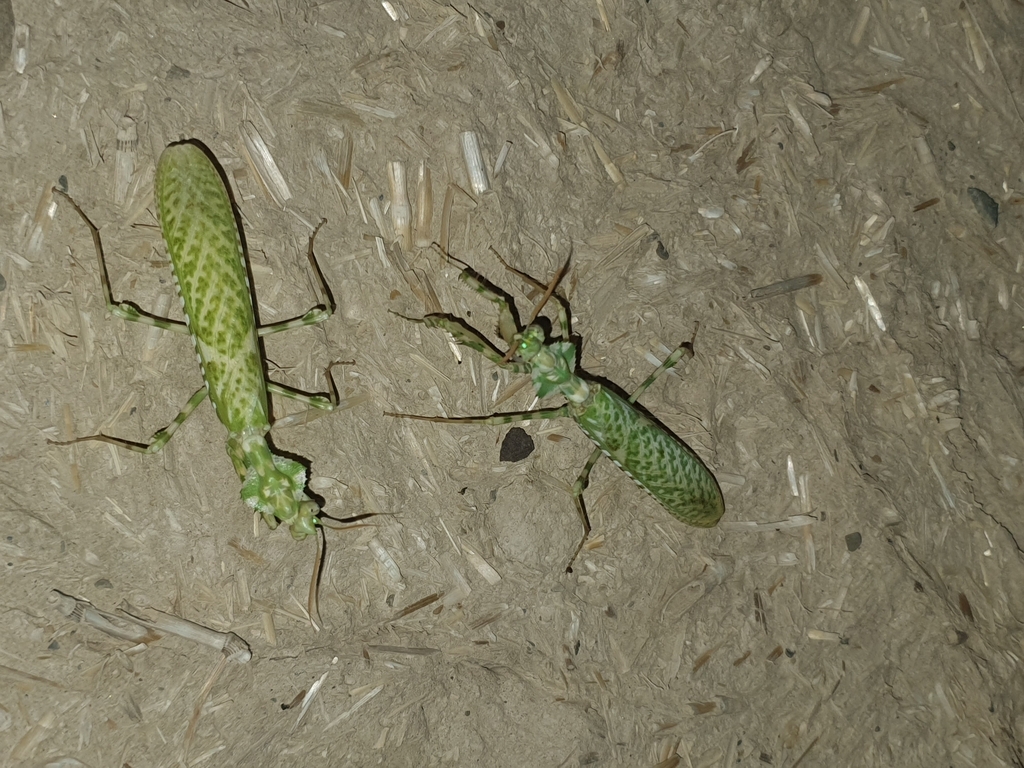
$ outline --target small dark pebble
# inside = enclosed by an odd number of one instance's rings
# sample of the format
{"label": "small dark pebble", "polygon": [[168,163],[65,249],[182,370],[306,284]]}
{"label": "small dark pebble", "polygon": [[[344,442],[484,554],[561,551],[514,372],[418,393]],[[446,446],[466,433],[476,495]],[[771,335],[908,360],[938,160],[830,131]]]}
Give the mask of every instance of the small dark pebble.
{"label": "small dark pebble", "polygon": [[531,436],[523,429],[519,427],[513,427],[507,433],[502,443],[499,457],[501,462],[517,462],[526,459],[535,449],[535,444]]}
{"label": "small dark pebble", "polygon": [[6,279],[1,273],[0,275],[0,291],[2,291],[6,289],[7,281],[6,283]]}
{"label": "small dark pebble", "polygon": [[667,260],[670,258],[670,254],[668,250],[660,239],[659,239],[657,243],[656,251],[659,258],[663,260]]}
{"label": "small dark pebble", "polygon": [[968,187],[967,192],[973,203],[978,213],[987,219],[994,227],[998,225],[999,213],[999,204],[989,195],[984,191],[978,188],[972,187]]}
{"label": "small dark pebble", "polygon": [[69,189],[67,175],[61,175],[58,179],[58,186],[64,193],[68,193]]}
{"label": "small dark pebble", "polygon": [[859,549],[862,543],[862,536],[860,532],[855,532],[846,535],[845,538],[846,545],[849,552],[853,552]]}
{"label": "small dark pebble", "polygon": [[113,586],[112,582],[106,578],[100,578],[94,582],[94,586],[98,588],[107,589],[111,589]]}

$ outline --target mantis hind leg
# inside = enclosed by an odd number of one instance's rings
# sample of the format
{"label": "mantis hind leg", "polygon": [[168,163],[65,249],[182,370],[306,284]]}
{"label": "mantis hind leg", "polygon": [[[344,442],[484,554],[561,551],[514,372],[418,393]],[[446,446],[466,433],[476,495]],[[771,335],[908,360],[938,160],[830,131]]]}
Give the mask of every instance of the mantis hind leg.
{"label": "mantis hind leg", "polygon": [[338,365],[347,364],[342,362],[332,362],[325,371],[325,376],[328,386],[328,395],[314,395],[270,381],[266,382],[268,392],[303,403],[307,406],[307,410],[281,418],[273,423],[274,429],[310,423],[320,416],[337,409],[348,409],[368,400],[369,396],[364,394],[342,399],[339,395],[331,370]]}
{"label": "mantis hind leg", "polygon": [[574,503],[583,528],[583,534],[565,569],[565,573],[572,573],[572,567],[575,561],[589,537],[592,529],[583,499],[583,494],[589,483],[589,476],[594,466],[602,456],[601,448],[595,448],[572,488]]}
{"label": "mantis hind leg", "polygon": [[314,241],[322,226],[327,222],[322,218],[310,236],[307,251],[307,257],[316,286],[317,297],[324,299],[321,303],[309,310],[300,317],[289,320],[258,327],[257,332],[260,337],[266,336],[293,329],[321,323],[327,320],[336,310],[336,305],[319,265],[314,252]]}
{"label": "mantis hind leg", "polygon": [[105,260],[101,239],[97,228],[73,198],[55,186],[52,191],[64,198],[72,207],[90,230],[99,266],[100,277],[106,305],[109,312],[118,318],[178,333],[189,333],[186,323],[158,316],[147,312],[130,303],[114,301]]}
{"label": "mantis hind leg", "polygon": [[144,443],[132,441],[101,434],[75,438],[67,441],[59,441],[47,440],[50,445],[70,445],[81,442],[90,441],[100,441],[139,453],[148,454],[158,453],[166,445],[177,430],[207,396],[208,392],[205,386],[196,391],[181,410],[175,419],[166,427],[154,433],[148,442]]}

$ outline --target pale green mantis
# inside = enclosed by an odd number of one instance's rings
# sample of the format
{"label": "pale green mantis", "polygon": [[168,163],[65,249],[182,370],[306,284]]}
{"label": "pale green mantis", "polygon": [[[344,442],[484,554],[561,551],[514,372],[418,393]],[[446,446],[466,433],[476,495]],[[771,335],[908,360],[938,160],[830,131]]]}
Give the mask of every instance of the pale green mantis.
{"label": "pale green mantis", "polygon": [[[658,423],[645,415],[635,402],[655,380],[685,357],[693,357],[692,342],[680,345],[628,398],[592,379],[577,374],[578,347],[572,340],[565,301],[558,297],[561,340],[547,343],[545,330],[531,320],[523,330],[517,322],[512,300],[467,266],[459,278],[498,306],[498,330],[509,349],[505,354],[462,320],[443,313],[404,319],[447,331],[457,343],[475,350],[502,368],[529,374],[540,399],[558,392],[568,401],[558,408],[479,417],[444,418],[394,413],[387,414],[401,418],[440,422],[499,425],[520,421],[568,417],[575,420],[596,446],[571,491],[585,531],[565,570],[570,571],[591,530],[583,499],[591,470],[604,454],[675,517],[690,526],[709,528],[715,526],[724,513],[724,498],[714,475],[692,449]],[[546,299],[553,294],[564,268],[547,288]],[[517,270],[511,270],[541,289],[545,287]]]}
{"label": "pale green mantis", "polygon": [[56,443],[61,446],[95,439],[144,454],[158,453],[203,400],[209,397],[222,424],[228,429],[227,451],[242,482],[241,495],[246,504],[260,514],[271,530],[283,522],[297,541],[317,532],[321,507],[306,492],[306,468],[299,462],[273,453],[265,438],[271,427],[267,392],[302,401],[312,408],[328,411],[339,407],[339,397],[328,365],[329,396],[309,395],[266,380],[259,337],[326,321],[336,309],[312,250],[319,225],[310,238],[307,254],[323,303],[294,320],[263,326],[257,324],[238,225],[224,179],[208,152],[194,141],[168,145],[159,159],[154,187],[161,229],[170,256],[174,278],[184,310],[184,323],[149,314],[131,304],[114,301],[98,231],[76,202],[60,190],[54,189],[70,203],[90,229],[96,251],[107,308],[116,317],[175,332],[187,332],[192,336],[205,384],[192,395],[175,419],[144,443],[98,434]]}

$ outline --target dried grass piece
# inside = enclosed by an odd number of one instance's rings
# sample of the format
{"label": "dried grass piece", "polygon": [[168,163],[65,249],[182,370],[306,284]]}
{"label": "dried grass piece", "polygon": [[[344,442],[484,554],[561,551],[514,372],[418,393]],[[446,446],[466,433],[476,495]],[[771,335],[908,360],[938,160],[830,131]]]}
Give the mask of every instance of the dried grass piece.
{"label": "dried grass piece", "polygon": [[408,196],[405,167],[404,163],[400,161],[393,161],[388,164],[388,181],[391,201],[389,210],[394,231],[401,247],[405,250],[409,250],[413,244],[412,233],[412,209]]}
{"label": "dried grass piece", "polygon": [[339,165],[340,173],[340,180],[343,188],[347,190],[351,188],[351,181],[353,150],[353,141],[351,135],[347,135],[342,139],[341,154]]}
{"label": "dried grass piece", "polygon": [[804,560],[807,573],[813,573],[816,569],[816,549],[813,534],[813,526],[809,524],[803,527],[801,532],[804,546]]}
{"label": "dried grass piece", "polygon": [[145,627],[176,636],[219,650],[224,654],[227,660],[243,664],[251,660],[252,654],[248,644],[234,632],[220,632],[171,614],[152,608],[147,609],[157,614],[156,618],[148,619],[133,614],[122,608],[121,613]]}
{"label": "dried grass piece", "polygon": [[762,628],[766,636],[770,634],[769,629],[766,611],[764,605],[764,599],[760,591],[755,591],[754,594],[755,618],[757,622]]}
{"label": "dried grass piece", "polygon": [[462,548],[465,556],[469,562],[488,583],[493,586],[500,582],[502,578],[498,572],[478,554],[464,544]]}
{"label": "dried grass piece", "polygon": [[884,332],[886,327],[880,308],[873,296],[872,292],[863,279],[858,276],[854,276],[854,283],[866,304],[869,313],[872,319],[880,330]]}
{"label": "dried grass piece", "polygon": [[985,73],[986,67],[983,38],[982,34],[973,19],[971,15],[967,13],[967,3],[960,3],[959,10],[961,17],[961,23],[965,33],[966,39],[977,69],[981,73]]}
{"label": "dried grass piece", "polygon": [[228,661],[227,657],[222,657],[218,662],[204,684],[198,696],[191,715],[182,744],[182,764],[189,765],[188,754],[205,704],[214,685],[224,669]]}
{"label": "dried grass piece", "polygon": [[877,47],[869,44],[868,50],[879,57],[890,62],[900,64],[905,63],[905,58],[897,54]]}
{"label": "dried grass piece", "polygon": [[687,704],[691,714],[699,716],[706,715],[713,715],[734,714],[745,711],[749,708],[747,703],[743,700],[734,697],[718,696],[708,701],[698,702],[690,702]]}
{"label": "dried grass piece", "polygon": [[650,238],[658,236],[656,231],[646,223],[635,228],[614,247],[610,250],[598,264],[596,268],[596,272],[604,272],[626,253],[642,242],[647,242]]}
{"label": "dried grass piece", "polygon": [[476,133],[472,131],[466,131],[460,134],[460,140],[463,156],[470,182],[471,189],[477,197],[490,190],[490,185]]}
{"label": "dried grass piece", "polygon": [[513,141],[507,140],[502,147],[495,162],[493,172],[496,177],[502,170],[508,155],[513,145]]}
{"label": "dried grass piece", "polygon": [[[697,577],[671,594],[666,598],[661,611],[661,622],[678,620],[702,598],[724,582],[733,571],[734,564],[732,558],[723,556],[715,559],[704,558],[705,568]],[[667,615],[670,608],[674,611],[671,616]]]}
{"label": "dried grass piece", "polygon": [[391,653],[414,656],[422,656],[435,654],[440,652],[440,648],[424,647],[392,646],[393,645],[368,645],[365,650],[383,653]]}
{"label": "dried grass piece", "polygon": [[159,640],[162,636],[136,622],[96,609],[89,601],[66,594],[58,590],[52,590],[51,594],[57,597],[57,609],[61,614],[78,622],[87,624],[115,638],[138,644],[148,644]]}
{"label": "dried grass piece", "polygon": [[608,154],[599,138],[593,133],[585,121],[580,108],[566,88],[556,78],[552,78],[550,82],[561,106],[574,126],[583,131],[591,140],[593,148],[601,161],[610,179],[618,186],[625,186],[625,181],[624,177]]}
{"label": "dried grass piece", "polygon": [[848,282],[842,278],[832,261],[824,251],[819,244],[815,243],[815,255],[828,276],[838,285],[848,288]]}
{"label": "dried grass piece", "polygon": [[263,565],[267,562],[263,557],[256,552],[244,546],[236,539],[232,539],[228,541],[228,545],[235,549],[242,558],[257,565]]}
{"label": "dried grass piece", "polygon": [[355,714],[358,710],[375,697],[383,690],[384,685],[378,685],[359,699],[351,708],[334,719],[323,729],[327,731],[332,729],[341,722]]}
{"label": "dried grass piece", "polygon": [[264,635],[268,644],[273,647],[277,646],[276,624],[274,620],[274,616],[273,611],[262,611],[262,617],[264,628]]}
{"label": "dried grass piece", "polygon": [[589,133],[594,149],[602,163],[608,176],[616,185],[620,187],[625,185],[625,178],[605,149],[602,142],[592,133]]}
{"label": "dried grass piece", "polygon": [[283,208],[286,202],[292,198],[292,194],[271,152],[254,124],[250,121],[245,121],[240,128],[240,134],[243,141],[246,157],[266,194],[278,205]]}
{"label": "dried grass piece", "polygon": [[311,685],[308,691],[302,701],[298,718],[293,726],[292,732],[300,725],[313,701],[318,693],[329,673],[329,669],[315,682]]}
{"label": "dried grass piece", "polygon": [[346,200],[350,200],[351,198],[345,186],[331,168],[328,160],[326,152],[321,146],[314,151],[313,158],[313,162],[316,167],[325,178],[330,186],[341,194]]}
{"label": "dried grass piece", "polygon": [[385,582],[389,587],[400,588],[404,586],[404,579],[398,565],[388,551],[376,537],[369,541],[368,548],[381,567],[385,578]]}
{"label": "dried grass piece", "polygon": [[246,664],[252,657],[248,644],[236,634],[220,632],[173,615],[149,608],[159,616],[153,619],[140,617],[122,608],[118,616],[95,608],[89,601],[66,594],[58,590],[51,590],[52,594],[57,598],[58,610],[64,615],[77,621],[88,624],[116,638],[139,644],[149,644],[161,638],[161,633],[174,635],[201,645],[206,645],[222,652],[227,660]]}
{"label": "dried grass piece", "polygon": [[796,477],[794,462],[791,455],[787,455],[787,476],[789,483],[791,496],[795,497],[799,497],[799,489]]}
{"label": "dried grass piece", "polygon": [[790,117],[795,127],[807,154],[814,158],[819,155],[819,151],[815,143],[809,124],[800,111],[794,94],[784,90],[783,95]]}
{"label": "dried grass piece", "polygon": [[749,80],[750,85],[751,84],[755,83],[772,64],[774,60],[772,54],[766,54],[757,64]]}
{"label": "dried grass piece", "polygon": [[0,664],[0,677],[24,683],[31,682],[43,684],[58,689],[63,689],[64,686],[45,678]]}
{"label": "dried grass piece", "polygon": [[39,251],[53,221],[57,208],[57,204],[53,196],[53,189],[51,185],[46,185],[41,193],[25,245],[25,250],[27,254],[31,255]]}
{"label": "dried grass piece", "polygon": [[441,225],[439,237],[439,246],[442,256],[446,256],[450,251],[450,237],[451,215],[454,203],[455,189],[458,186],[450,183],[446,189],[442,210],[441,219]]}
{"label": "dried grass piece", "polygon": [[433,241],[431,236],[433,212],[433,200],[431,176],[430,169],[426,166],[425,161],[421,161],[417,175],[416,208],[415,214],[414,241],[415,247],[424,248],[429,247]]}
{"label": "dried grass piece", "polygon": [[838,633],[814,629],[807,629],[807,635],[808,639],[818,641],[839,642],[843,639]]}
{"label": "dried grass piece", "polygon": [[794,515],[784,520],[762,523],[751,521],[721,521],[719,527],[724,526],[725,530],[739,532],[754,532],[777,531],[802,527],[808,525],[813,525],[819,522],[815,517],[804,515]]}
{"label": "dried grass piece", "polygon": [[126,202],[128,190],[135,170],[136,159],[138,148],[138,135],[136,123],[132,118],[125,116],[118,121],[116,137],[113,198],[116,205],[121,206]]}
{"label": "dried grass piece", "polygon": [[519,115],[518,120],[530,133],[524,133],[524,137],[540,151],[542,158],[550,168],[557,169],[559,165],[559,160],[554,154],[549,143],[542,133],[536,128],[523,116]]}
{"label": "dried grass piece", "polygon": [[736,169],[737,173],[741,173],[755,163],[759,161],[758,157],[751,155],[756,142],[756,138],[752,138],[744,148],[736,162]]}
{"label": "dried grass piece", "polygon": [[493,51],[499,51],[499,47],[496,39],[492,31],[484,26],[484,21],[478,12],[474,8],[474,30],[478,36],[485,40]]}
{"label": "dried grass piece", "polygon": [[856,93],[865,93],[876,94],[902,83],[908,78],[905,77],[900,77],[872,85],[856,89]]}
{"label": "dried grass piece", "polygon": [[[442,255],[446,258],[450,252],[451,220],[456,193],[459,192],[475,206],[477,202],[472,196],[457,184],[452,183],[447,187],[441,215],[441,227],[439,239],[439,249]],[[440,311],[440,305],[438,305],[438,309],[429,311]]]}
{"label": "dried grass piece", "polygon": [[57,717],[53,711],[47,711],[40,720],[33,724],[16,744],[9,755],[12,762],[17,762],[31,757],[38,746],[46,736],[48,732],[53,726]]}
{"label": "dried grass piece", "polygon": [[850,42],[853,47],[858,47],[862,41],[866,28],[871,16],[871,10],[870,6],[865,5],[861,10],[855,23],[850,36]]}
{"label": "dried grass piece", "polygon": [[818,272],[788,279],[755,289],[750,292],[749,299],[755,301],[782,295],[800,290],[820,284],[824,278]]}
{"label": "dried grass piece", "polygon": [[[72,485],[76,492],[80,492],[82,487],[80,470],[77,458],[78,454],[77,450],[72,450],[69,465],[71,475]],[[63,406],[62,411],[64,426],[64,439],[70,439],[75,433],[74,422],[70,405],[66,402]]]}
{"label": "dried grass piece", "polygon": [[441,599],[445,594],[442,592],[437,592],[420,599],[411,604],[398,612],[388,623],[396,621],[422,609]]}
{"label": "dried grass piece", "polygon": [[348,124],[358,127],[366,125],[354,109],[340,104],[313,99],[300,99],[294,102],[294,111],[298,114],[326,119],[336,122]]}
{"label": "dried grass piece", "polygon": [[19,74],[24,74],[27,64],[29,53],[30,27],[22,23],[15,24],[14,39],[14,50],[13,55],[15,71]]}

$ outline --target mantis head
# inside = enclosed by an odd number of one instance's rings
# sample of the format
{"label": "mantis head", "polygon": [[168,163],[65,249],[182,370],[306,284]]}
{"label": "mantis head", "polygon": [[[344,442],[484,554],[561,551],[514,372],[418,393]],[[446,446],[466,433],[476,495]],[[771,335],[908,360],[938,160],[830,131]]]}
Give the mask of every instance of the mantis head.
{"label": "mantis head", "polygon": [[319,521],[320,506],[306,494],[306,469],[297,461],[272,454],[263,436],[243,441],[242,462],[245,469],[241,491],[242,498],[248,506],[258,512],[270,528],[275,529],[281,522],[288,527],[293,538],[302,541],[306,536],[315,534]]}
{"label": "mantis head", "polygon": [[569,400],[578,400],[586,395],[586,388],[578,377],[574,376],[577,353],[576,345],[566,340],[546,344],[546,333],[540,325],[530,325],[521,334],[517,334],[513,339],[514,348],[519,359],[530,366],[531,377],[539,397],[543,398],[556,391],[561,391]]}
{"label": "mantis head", "polygon": [[516,356],[525,363],[532,363],[539,353],[545,349],[546,335],[544,329],[540,326],[535,324],[529,326],[521,333],[515,335],[512,340]]}

